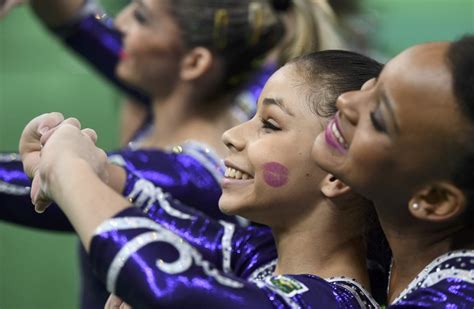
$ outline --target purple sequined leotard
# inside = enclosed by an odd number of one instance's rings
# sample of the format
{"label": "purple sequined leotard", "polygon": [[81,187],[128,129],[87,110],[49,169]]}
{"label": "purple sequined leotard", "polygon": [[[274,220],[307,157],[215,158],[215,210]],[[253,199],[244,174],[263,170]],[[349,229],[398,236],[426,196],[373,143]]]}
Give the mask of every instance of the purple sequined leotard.
{"label": "purple sequined leotard", "polygon": [[130,207],[104,222],[97,228],[91,244],[90,258],[93,268],[110,291],[118,295],[135,308],[346,308],[374,308],[378,307],[365,290],[353,280],[346,278],[331,278],[326,280],[316,276],[304,274],[272,276],[276,259],[276,252],[270,229],[263,227],[248,227],[244,229],[232,223],[214,220],[195,210],[184,206],[146,180],[130,175],[125,193],[133,202],[135,207]]}
{"label": "purple sequined leotard", "polygon": [[423,269],[401,294],[392,303],[390,308],[443,308],[470,309],[474,308],[474,250],[459,250],[446,253],[436,259]]}

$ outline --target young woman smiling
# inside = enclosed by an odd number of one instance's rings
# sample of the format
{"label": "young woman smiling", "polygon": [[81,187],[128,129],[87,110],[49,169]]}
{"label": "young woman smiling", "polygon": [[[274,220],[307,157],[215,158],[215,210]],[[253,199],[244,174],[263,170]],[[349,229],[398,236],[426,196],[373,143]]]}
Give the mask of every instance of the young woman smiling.
{"label": "young woman smiling", "polygon": [[351,186],[354,190],[374,201],[378,216],[393,253],[388,299],[394,307],[469,308],[474,307],[474,287],[473,190],[474,180],[472,170],[474,154],[472,140],[474,125],[474,36],[468,36],[458,41],[422,44],[408,49],[387,63],[379,76],[368,81],[360,90],[343,94],[337,101],[338,113],[316,140],[313,149],[313,158],[323,168]]}

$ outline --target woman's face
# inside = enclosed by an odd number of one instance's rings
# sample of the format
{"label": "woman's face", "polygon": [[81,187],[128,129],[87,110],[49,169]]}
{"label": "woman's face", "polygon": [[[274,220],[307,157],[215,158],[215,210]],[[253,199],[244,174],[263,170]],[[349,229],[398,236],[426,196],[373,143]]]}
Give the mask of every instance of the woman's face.
{"label": "woman's face", "polygon": [[406,203],[416,189],[432,181],[449,179],[449,166],[456,154],[456,139],[462,127],[463,120],[457,109],[451,86],[451,76],[444,59],[449,45],[444,43],[431,43],[411,48],[396,57],[386,65],[379,77],[368,81],[360,91],[354,91],[341,95],[337,101],[338,113],[322,134],[317,137],[313,147],[313,157],[322,168],[332,173],[360,193],[380,204],[397,203]]}
{"label": "woman's face", "polygon": [[147,92],[154,97],[168,95],[178,79],[179,75],[179,66],[183,48],[178,25],[170,14],[167,1],[143,0],[135,0],[123,10],[116,20],[116,26],[124,35],[124,43],[122,55],[116,71],[120,79]]}
{"label": "woman's face", "polygon": [[257,114],[249,121],[233,128],[224,133],[223,140],[230,150],[230,154],[226,159],[226,176],[222,182],[223,193],[219,202],[220,209],[225,213],[241,215],[251,220],[273,226],[288,222],[299,216],[303,216],[314,207],[316,201],[321,198],[319,185],[326,173],[319,169],[311,157],[311,149],[315,138],[323,129],[324,124],[320,118],[311,111],[310,105],[305,96],[301,95],[302,83],[295,71],[294,65],[286,65],[271,76],[259,97]]}

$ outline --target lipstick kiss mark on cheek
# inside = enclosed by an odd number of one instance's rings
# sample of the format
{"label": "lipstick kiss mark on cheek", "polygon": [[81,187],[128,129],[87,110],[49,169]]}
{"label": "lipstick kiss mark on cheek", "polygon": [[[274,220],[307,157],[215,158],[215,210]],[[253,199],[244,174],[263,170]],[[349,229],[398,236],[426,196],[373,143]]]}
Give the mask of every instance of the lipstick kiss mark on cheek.
{"label": "lipstick kiss mark on cheek", "polygon": [[288,168],[281,164],[276,162],[271,162],[263,164],[263,176],[265,183],[274,188],[284,186],[288,181],[289,172]]}

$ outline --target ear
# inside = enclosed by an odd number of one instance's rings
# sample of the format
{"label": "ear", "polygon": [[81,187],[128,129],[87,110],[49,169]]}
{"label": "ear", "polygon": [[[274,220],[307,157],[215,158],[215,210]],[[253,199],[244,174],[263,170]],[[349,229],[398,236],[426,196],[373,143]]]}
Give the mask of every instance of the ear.
{"label": "ear", "polygon": [[334,198],[339,197],[350,192],[352,193],[351,188],[331,174],[329,174],[322,180],[321,185],[321,191],[325,197],[330,198]]}
{"label": "ear", "polygon": [[181,62],[181,66],[180,75],[181,79],[189,81],[196,79],[202,76],[209,71],[213,64],[214,56],[210,50],[206,48],[202,47],[195,47],[186,53],[183,58]]}
{"label": "ear", "polygon": [[437,222],[447,221],[455,218],[464,212],[466,206],[466,198],[463,192],[456,186],[447,182],[441,182],[427,186],[418,191],[409,202],[408,208],[410,213],[415,217],[422,220]]}

